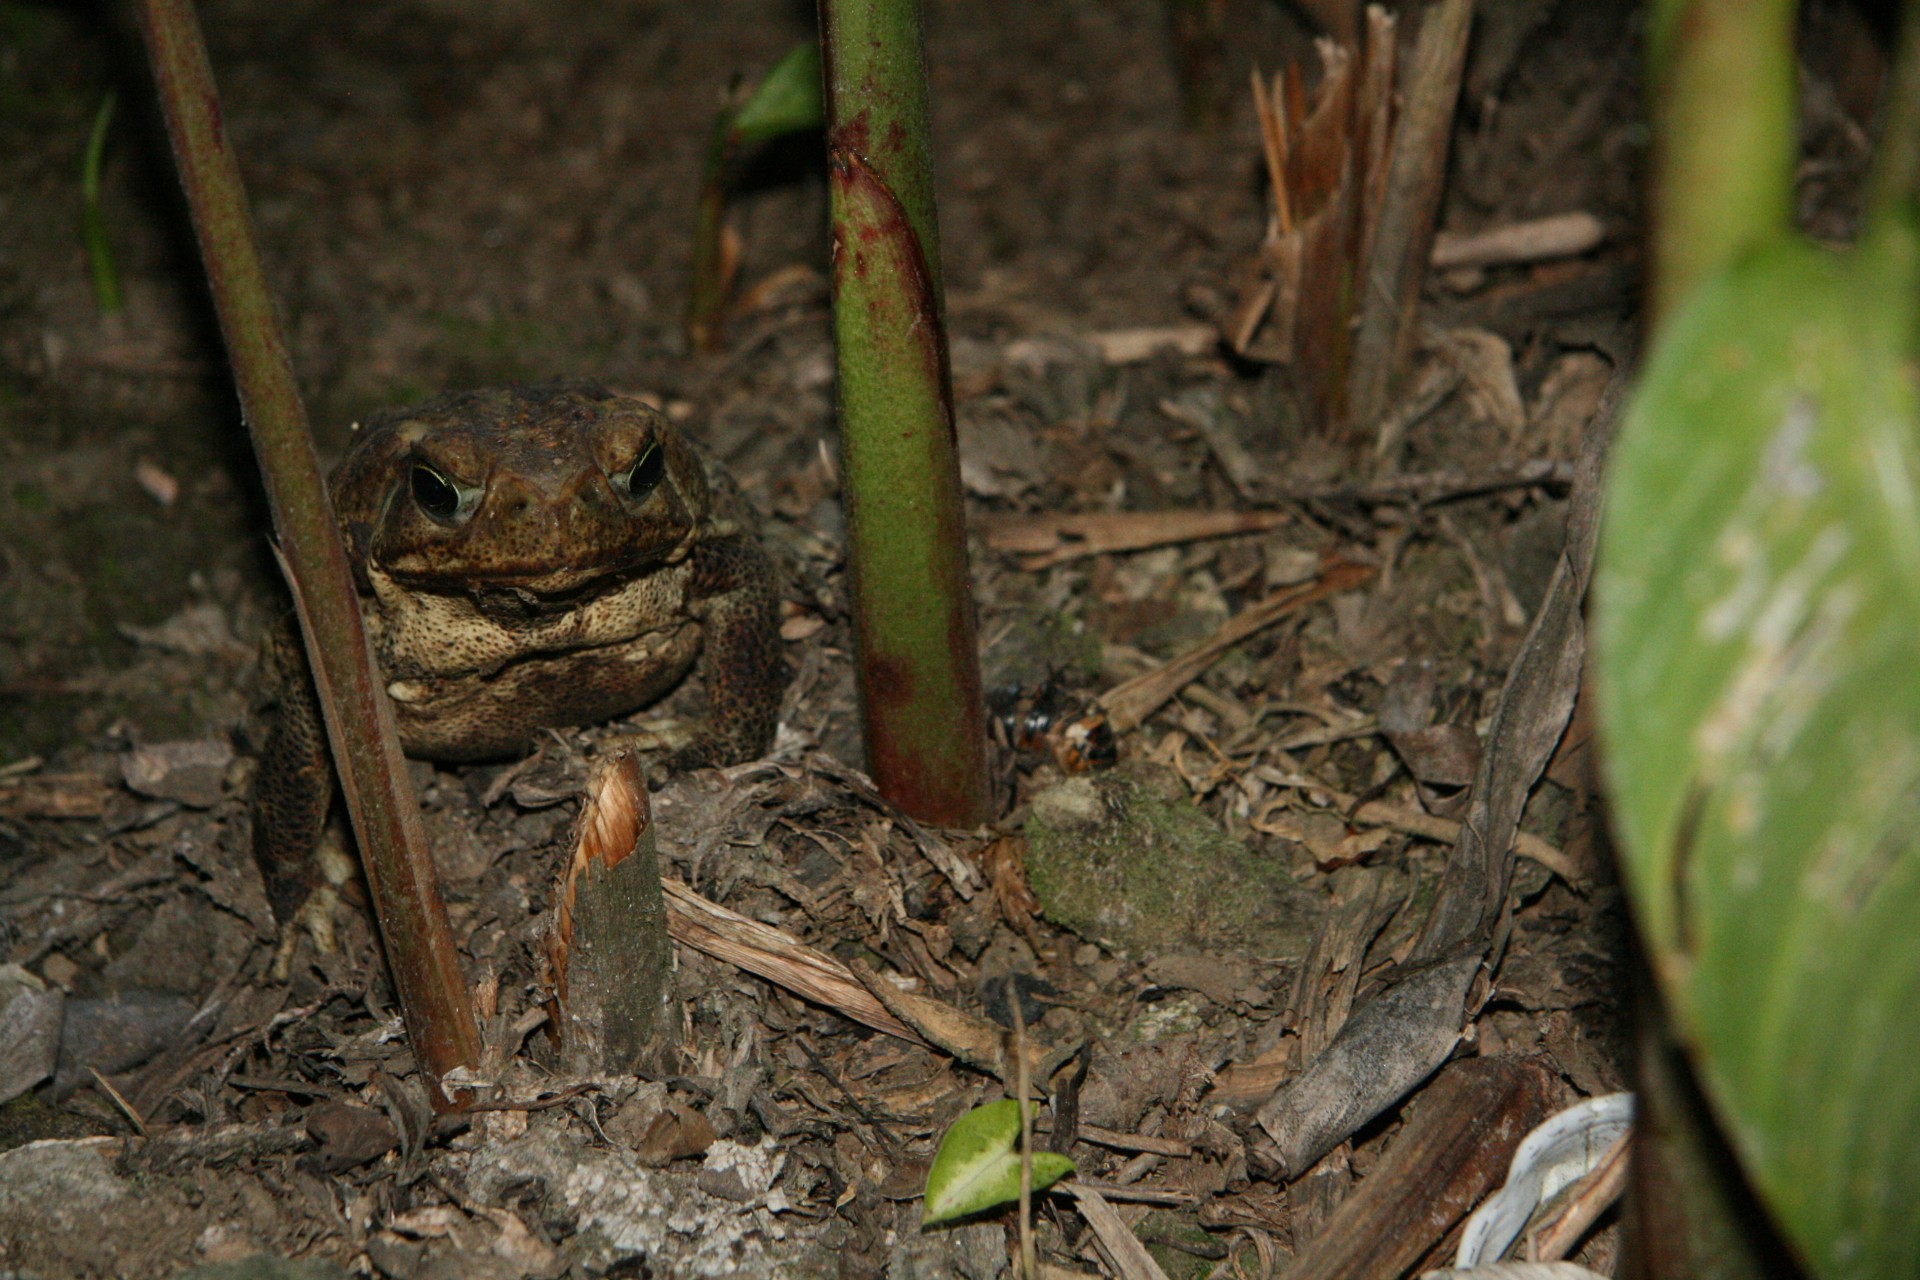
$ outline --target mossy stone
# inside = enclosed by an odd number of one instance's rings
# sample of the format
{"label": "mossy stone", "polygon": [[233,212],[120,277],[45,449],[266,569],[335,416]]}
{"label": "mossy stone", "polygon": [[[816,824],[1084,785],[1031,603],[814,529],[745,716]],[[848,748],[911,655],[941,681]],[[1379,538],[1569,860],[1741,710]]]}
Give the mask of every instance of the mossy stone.
{"label": "mossy stone", "polygon": [[1090,940],[1137,955],[1186,951],[1229,952],[1276,958],[1303,955],[1322,914],[1319,894],[1296,883],[1281,862],[1265,857],[1228,834],[1177,787],[1158,786],[1152,774],[1125,770],[1070,779],[1033,796],[1026,821],[1028,878],[1045,917]]}
{"label": "mossy stone", "polygon": [[[1146,1242],[1148,1250],[1169,1280],[1201,1280],[1213,1274],[1220,1264],[1212,1257],[1222,1241],[1201,1227],[1192,1216],[1164,1210],[1151,1211],[1134,1228],[1135,1234]],[[1189,1247],[1183,1249],[1170,1242],[1178,1242]]]}

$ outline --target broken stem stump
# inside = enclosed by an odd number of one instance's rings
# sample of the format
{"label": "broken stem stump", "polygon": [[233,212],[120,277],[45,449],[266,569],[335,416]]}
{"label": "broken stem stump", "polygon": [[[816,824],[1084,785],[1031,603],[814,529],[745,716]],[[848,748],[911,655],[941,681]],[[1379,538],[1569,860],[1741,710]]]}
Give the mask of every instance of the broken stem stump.
{"label": "broken stem stump", "polygon": [[564,1069],[573,1075],[652,1074],[667,1066],[678,1038],[667,921],[646,785],[635,755],[628,750],[596,769],[576,826],[575,848],[555,892],[555,917],[548,945]]}
{"label": "broken stem stump", "polygon": [[1430,258],[1473,10],[1472,0],[1444,0],[1426,12],[1406,84],[1406,105],[1395,127],[1385,190],[1361,268],[1357,326],[1350,363],[1347,402],[1348,422],[1370,425],[1387,410],[1395,385],[1407,367],[1413,350],[1422,280]]}

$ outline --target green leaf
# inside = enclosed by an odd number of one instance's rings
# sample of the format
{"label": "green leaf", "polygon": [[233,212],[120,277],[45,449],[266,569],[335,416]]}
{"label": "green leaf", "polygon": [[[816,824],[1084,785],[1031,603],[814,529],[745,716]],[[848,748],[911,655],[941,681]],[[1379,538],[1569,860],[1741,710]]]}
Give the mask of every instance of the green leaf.
{"label": "green leaf", "polygon": [[819,45],[810,41],[793,49],[765,75],[750,97],[738,109],[730,124],[731,135],[742,145],[760,142],[788,133],[823,127],[824,115]]}
{"label": "green leaf", "polygon": [[1795,241],[1776,244],[1697,292],[1667,327],[1616,443],[1595,591],[1595,653],[1607,772],[1635,915],[1674,1024],[1755,1187],[1820,1276],[1909,1277],[1920,1272],[1920,837],[1920,440],[1913,379],[1920,244],[1910,226],[1886,225],[1844,257]]}
{"label": "green leaf", "polygon": [[[1014,1099],[1005,1099],[973,1109],[954,1122],[943,1138],[928,1175],[922,1224],[929,1225],[968,1216],[1018,1199],[1020,1114]],[[1054,1152],[1036,1151],[1031,1154],[1032,1189],[1038,1193],[1075,1169],[1072,1160]]]}

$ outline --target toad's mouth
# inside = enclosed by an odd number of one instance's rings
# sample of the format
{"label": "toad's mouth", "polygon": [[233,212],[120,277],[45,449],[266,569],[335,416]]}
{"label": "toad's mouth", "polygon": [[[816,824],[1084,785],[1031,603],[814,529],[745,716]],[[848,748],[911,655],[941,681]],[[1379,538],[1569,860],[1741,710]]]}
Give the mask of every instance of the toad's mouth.
{"label": "toad's mouth", "polygon": [[478,586],[469,586],[466,593],[482,615],[502,624],[529,623],[547,620],[573,612],[585,605],[615,593],[638,574],[611,572],[584,574],[579,571],[564,571],[521,582],[495,582]]}
{"label": "toad's mouth", "polygon": [[660,570],[678,558],[672,555],[627,552],[619,554],[578,554],[565,560],[558,557],[494,557],[483,565],[455,557],[430,558],[422,555],[371,558],[371,567],[403,589],[436,595],[465,596],[478,601],[494,601],[502,608],[537,614],[563,612],[591,599],[621,590],[635,579]]}

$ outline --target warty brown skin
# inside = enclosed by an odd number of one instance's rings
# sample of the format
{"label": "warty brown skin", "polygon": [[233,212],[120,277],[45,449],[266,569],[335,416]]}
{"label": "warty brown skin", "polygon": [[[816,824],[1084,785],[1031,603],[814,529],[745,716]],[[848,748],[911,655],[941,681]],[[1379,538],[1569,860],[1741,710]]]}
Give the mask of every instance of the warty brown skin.
{"label": "warty brown skin", "polygon": [[[440,760],[494,759],[524,751],[538,730],[598,722],[645,706],[668,694],[697,664],[710,714],[672,766],[734,763],[761,755],[771,745],[786,675],[779,637],[777,576],[762,546],[739,522],[740,498],[723,478],[710,481],[702,461],[658,411],[585,381],[454,393],[373,417],[333,473],[328,486],[359,588],[369,636],[392,698],[402,746],[412,756]],[[283,625],[267,645],[279,706],[254,787],[253,843],[277,917],[289,921],[317,883],[312,861],[335,785],[318,708],[296,632]]]}

